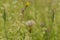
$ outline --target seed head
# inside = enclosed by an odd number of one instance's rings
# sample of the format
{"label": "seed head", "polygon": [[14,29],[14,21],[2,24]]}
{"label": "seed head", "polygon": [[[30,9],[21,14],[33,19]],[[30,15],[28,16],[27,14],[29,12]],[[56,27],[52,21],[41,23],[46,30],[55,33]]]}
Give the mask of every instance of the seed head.
{"label": "seed head", "polygon": [[45,25],[44,21],[43,23],[42,21],[40,24],[41,27],[44,27]]}
{"label": "seed head", "polygon": [[27,26],[33,26],[35,23],[35,21],[33,20],[28,20],[26,23]]}
{"label": "seed head", "polygon": [[26,9],[22,8],[21,11],[21,13],[24,13],[24,10]]}

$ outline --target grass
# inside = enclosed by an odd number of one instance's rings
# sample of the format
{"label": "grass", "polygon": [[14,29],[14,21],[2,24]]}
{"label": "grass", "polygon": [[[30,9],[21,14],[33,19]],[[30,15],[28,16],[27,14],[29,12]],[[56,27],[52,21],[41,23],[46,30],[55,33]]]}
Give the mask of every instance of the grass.
{"label": "grass", "polygon": [[[50,0],[0,0],[0,40],[60,40],[60,1],[58,0],[56,0],[56,3],[55,1],[53,2]],[[27,26],[26,25],[25,23],[27,23],[25,22],[29,20],[34,20],[35,22],[36,23],[32,26],[32,30],[30,34],[29,31],[28,29],[30,28]],[[24,18],[23,15],[21,12],[21,9],[24,9],[25,5],[25,3],[28,1],[30,1],[30,5],[25,9],[27,10],[24,10]],[[44,24],[43,27],[39,24],[43,23]],[[5,9],[4,11],[4,4],[6,8]],[[53,19],[53,23],[52,21]],[[52,4],[54,5],[51,5]]]}

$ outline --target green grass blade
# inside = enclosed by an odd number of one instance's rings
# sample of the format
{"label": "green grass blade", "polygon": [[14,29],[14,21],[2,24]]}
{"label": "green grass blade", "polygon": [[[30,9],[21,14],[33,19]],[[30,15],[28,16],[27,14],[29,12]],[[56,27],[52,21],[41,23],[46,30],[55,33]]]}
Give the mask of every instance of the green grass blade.
{"label": "green grass blade", "polygon": [[8,37],[6,27],[6,12],[4,8],[3,18],[4,20],[4,31],[6,39],[8,40]]}

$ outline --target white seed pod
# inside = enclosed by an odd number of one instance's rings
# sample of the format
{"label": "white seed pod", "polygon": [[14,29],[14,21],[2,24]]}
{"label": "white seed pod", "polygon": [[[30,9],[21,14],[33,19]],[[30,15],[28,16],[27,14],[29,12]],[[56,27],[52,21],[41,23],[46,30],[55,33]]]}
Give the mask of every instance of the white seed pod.
{"label": "white seed pod", "polygon": [[27,26],[33,26],[35,23],[35,21],[33,20],[28,20],[26,23]]}

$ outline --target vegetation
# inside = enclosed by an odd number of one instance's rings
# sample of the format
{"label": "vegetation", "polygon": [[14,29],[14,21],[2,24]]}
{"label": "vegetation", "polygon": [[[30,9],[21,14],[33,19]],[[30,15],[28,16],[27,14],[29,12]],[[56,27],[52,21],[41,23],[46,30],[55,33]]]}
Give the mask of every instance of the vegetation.
{"label": "vegetation", "polygon": [[58,0],[0,0],[0,40],[60,40],[60,1]]}

